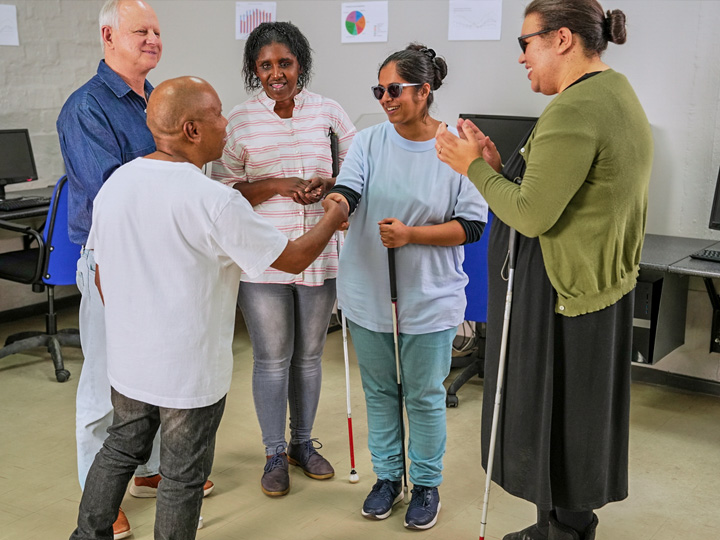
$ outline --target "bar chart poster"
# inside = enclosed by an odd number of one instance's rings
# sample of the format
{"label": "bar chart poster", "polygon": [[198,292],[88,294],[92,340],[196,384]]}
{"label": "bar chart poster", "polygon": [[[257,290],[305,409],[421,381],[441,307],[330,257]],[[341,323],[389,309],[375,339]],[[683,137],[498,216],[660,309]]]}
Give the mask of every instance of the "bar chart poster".
{"label": "bar chart poster", "polygon": [[361,2],[343,3],[341,11],[341,43],[386,42],[388,41],[388,1],[376,1],[374,2]]}
{"label": "bar chart poster", "polygon": [[246,40],[251,32],[262,22],[272,22],[276,20],[276,2],[236,2],[236,40]]}

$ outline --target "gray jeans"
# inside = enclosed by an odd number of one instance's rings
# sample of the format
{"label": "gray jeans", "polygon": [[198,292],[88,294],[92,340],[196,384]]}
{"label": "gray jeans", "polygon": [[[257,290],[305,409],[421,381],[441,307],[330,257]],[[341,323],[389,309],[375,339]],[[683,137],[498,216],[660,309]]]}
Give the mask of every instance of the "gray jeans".
{"label": "gray jeans", "polygon": [[298,443],[310,439],[319,400],[322,376],[321,359],[335,296],[335,279],[328,279],[320,286],[308,286],[288,284],[261,284],[241,282],[238,300],[252,342],[254,362],[252,386],[255,406],[267,455],[275,454],[279,447],[286,447],[285,434],[288,402],[290,410],[290,426],[291,442]]}
{"label": "gray jeans", "polygon": [[203,494],[203,487],[210,473],[213,461],[216,433],[225,407],[225,397],[210,406],[193,409],[174,409],[159,407],[131,399],[111,388],[111,398],[114,409],[113,423],[108,429],[108,435],[89,471],[80,505],[77,528],[71,536],[71,540],[113,540],[112,526],[117,517],[120,504],[128,484],[137,466],[146,462],[150,456],[154,436],[160,428],[163,441],[160,458],[160,473],[162,477],[157,493],[155,527],[155,540],[193,540],[196,536]]}

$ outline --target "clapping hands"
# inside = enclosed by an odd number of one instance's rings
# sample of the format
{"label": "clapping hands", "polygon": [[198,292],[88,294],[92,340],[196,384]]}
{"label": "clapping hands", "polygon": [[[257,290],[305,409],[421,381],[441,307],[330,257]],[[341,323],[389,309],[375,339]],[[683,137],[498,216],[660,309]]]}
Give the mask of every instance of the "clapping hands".
{"label": "clapping hands", "polygon": [[458,119],[457,128],[459,137],[448,131],[446,125],[441,123],[436,132],[436,150],[438,159],[447,164],[455,171],[466,176],[471,163],[479,158],[483,158],[496,172],[500,172],[502,165],[500,156],[495,145],[490,138],[485,135],[469,120]]}

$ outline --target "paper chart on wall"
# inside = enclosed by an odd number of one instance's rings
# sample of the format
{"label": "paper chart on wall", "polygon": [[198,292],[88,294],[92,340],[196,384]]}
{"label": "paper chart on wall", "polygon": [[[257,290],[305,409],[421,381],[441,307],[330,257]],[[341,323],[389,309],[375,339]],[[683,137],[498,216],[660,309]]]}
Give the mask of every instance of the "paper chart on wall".
{"label": "paper chart on wall", "polygon": [[256,27],[263,22],[271,22],[276,21],[276,2],[236,2],[236,14],[235,18],[236,36],[236,40],[245,40]]}
{"label": "paper chart on wall", "polygon": [[13,46],[19,46],[19,40],[17,20],[17,10],[15,5],[4,5],[0,5],[0,45]]}
{"label": "paper chart on wall", "polygon": [[341,43],[388,42],[388,1],[375,1],[373,2],[361,2],[343,3],[341,10]]}
{"label": "paper chart on wall", "polygon": [[448,40],[452,41],[463,40],[499,40],[501,36],[502,6],[502,0],[450,0],[449,7]]}

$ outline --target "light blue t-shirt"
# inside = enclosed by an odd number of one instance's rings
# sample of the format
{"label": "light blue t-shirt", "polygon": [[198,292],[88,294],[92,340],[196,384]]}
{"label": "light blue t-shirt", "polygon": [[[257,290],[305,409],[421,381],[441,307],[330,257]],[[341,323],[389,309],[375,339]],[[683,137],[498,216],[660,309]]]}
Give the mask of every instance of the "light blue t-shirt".
{"label": "light blue t-shirt", "polygon": [[[400,136],[391,123],[387,122],[361,131],[355,136],[337,179],[337,185],[343,185],[361,194],[361,198],[351,218],[346,242],[341,254],[337,285],[339,306],[350,320],[363,327],[376,332],[393,332],[387,251],[380,239],[378,222],[385,218],[395,218],[410,226],[442,224],[458,217],[471,221],[487,222],[487,204],[470,181],[436,158],[435,139],[420,142],[407,140]],[[460,324],[463,320],[466,303],[464,291],[468,279],[462,268],[464,250],[462,246],[445,247],[409,244],[395,250],[398,298],[399,328],[401,333],[422,334],[445,330]]]}

